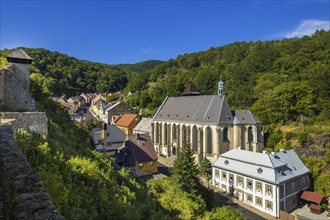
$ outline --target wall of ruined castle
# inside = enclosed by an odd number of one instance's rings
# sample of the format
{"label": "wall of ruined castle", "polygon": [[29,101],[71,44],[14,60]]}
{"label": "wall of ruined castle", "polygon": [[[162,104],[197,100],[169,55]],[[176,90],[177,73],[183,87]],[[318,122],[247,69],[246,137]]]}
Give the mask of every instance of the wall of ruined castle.
{"label": "wall of ruined castle", "polygon": [[43,112],[0,112],[0,119],[14,119],[12,122],[12,126],[14,133],[14,137],[16,137],[17,130],[20,129],[27,130],[31,130],[39,133],[42,134],[48,135],[48,126],[46,114]]}
{"label": "wall of ruined castle", "polygon": [[29,92],[29,79],[26,79],[26,74],[23,73],[25,66],[18,66],[11,64],[0,70],[0,106],[5,106],[9,109],[13,111],[23,111],[21,110],[30,111],[34,111],[36,108],[36,104],[32,96]]}
{"label": "wall of ruined castle", "polygon": [[56,206],[52,203],[51,198],[45,189],[42,181],[37,173],[31,169],[25,156],[21,154],[18,146],[13,137],[13,134],[10,125],[0,125],[0,186],[2,190],[4,202],[4,206],[2,211],[4,219],[48,219],[61,220],[65,218],[57,213]]}

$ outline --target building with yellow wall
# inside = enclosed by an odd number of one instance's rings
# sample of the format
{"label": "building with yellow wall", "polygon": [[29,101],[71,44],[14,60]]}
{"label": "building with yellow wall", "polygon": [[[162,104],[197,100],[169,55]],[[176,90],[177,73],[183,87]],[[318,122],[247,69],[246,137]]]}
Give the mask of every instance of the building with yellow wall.
{"label": "building with yellow wall", "polygon": [[125,148],[121,150],[114,156],[116,159],[116,164],[120,166],[120,167],[124,167],[131,170],[135,175],[140,176],[156,173],[158,170],[158,161],[157,163],[158,158],[149,134],[136,134],[134,135],[130,135],[128,139],[125,144]]}
{"label": "building with yellow wall", "polygon": [[140,119],[138,115],[136,114],[124,114],[119,120],[115,122],[116,126],[122,129],[127,135],[131,135],[132,133],[133,128],[136,126]]}

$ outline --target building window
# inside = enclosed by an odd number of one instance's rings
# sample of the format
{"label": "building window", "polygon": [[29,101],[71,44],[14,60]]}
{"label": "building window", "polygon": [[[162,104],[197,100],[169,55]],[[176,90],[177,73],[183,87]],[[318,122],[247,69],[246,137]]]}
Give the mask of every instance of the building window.
{"label": "building window", "polygon": [[243,180],[244,182],[244,178],[241,176],[237,176],[237,185],[241,187],[244,187]]}
{"label": "building window", "polygon": [[143,167],[143,163],[139,163],[138,167],[140,168],[138,169],[142,169]]}
{"label": "building window", "polygon": [[107,137],[111,136],[109,135],[111,134],[107,132]]}
{"label": "building window", "polygon": [[247,201],[251,203],[253,203],[253,196],[251,194],[247,194]]}
{"label": "building window", "polygon": [[296,188],[299,188],[299,178],[296,184]]}
{"label": "building window", "polygon": [[153,161],[150,161],[149,163],[149,167],[152,167],[154,165]]}
{"label": "building window", "polygon": [[291,190],[293,190],[295,186],[294,182],[292,183],[291,184]]}
{"label": "building window", "polygon": [[271,212],[273,209],[273,205],[271,201],[266,200],[266,209],[270,210]]}
{"label": "building window", "polygon": [[256,191],[261,193],[262,191],[262,183],[260,182],[256,182]]}
{"label": "building window", "polygon": [[256,204],[257,206],[262,207],[263,206],[262,203],[262,198],[258,197],[256,197]]}
{"label": "building window", "polygon": [[305,183],[305,176],[303,176],[302,179],[302,185],[305,185],[306,181]]}
{"label": "building window", "polygon": [[251,143],[253,142],[253,133],[251,125],[248,129],[248,142]]}
{"label": "building window", "polygon": [[207,140],[206,146],[207,150],[206,148],[206,153],[210,155],[212,154],[212,145],[213,147],[212,140],[212,131],[210,127],[208,126],[206,129],[206,142]]}
{"label": "building window", "polygon": [[229,174],[229,181],[232,183],[234,183],[234,175],[233,174]]}
{"label": "building window", "polygon": [[266,195],[272,196],[272,186],[270,185],[266,185]]}
{"label": "building window", "polygon": [[223,142],[228,142],[228,127],[225,127],[223,130]]}
{"label": "building window", "polygon": [[253,181],[251,179],[247,179],[247,188],[251,190],[253,189]]}
{"label": "building window", "polygon": [[215,169],[215,178],[219,178],[219,170],[217,169]]}
{"label": "building window", "polygon": [[98,144],[101,144],[101,140],[98,140]]}
{"label": "building window", "polygon": [[225,181],[227,176],[226,172],[222,171],[222,180],[224,180]]}
{"label": "building window", "polygon": [[192,129],[192,148],[193,152],[197,152],[198,151],[197,146],[197,142],[198,140],[197,137],[198,139],[197,134],[198,136],[197,131],[197,127],[195,124]]}

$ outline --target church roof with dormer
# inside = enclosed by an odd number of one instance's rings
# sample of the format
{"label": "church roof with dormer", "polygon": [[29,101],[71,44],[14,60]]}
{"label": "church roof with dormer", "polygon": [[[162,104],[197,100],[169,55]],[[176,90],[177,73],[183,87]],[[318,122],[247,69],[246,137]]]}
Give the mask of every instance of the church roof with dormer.
{"label": "church roof with dormer", "polygon": [[226,124],[233,124],[233,117],[226,98],[225,96],[205,95],[207,96],[191,96],[171,97],[167,97],[155,115],[153,120],[162,121],[166,121],[181,122],[201,124],[211,124],[215,125]]}

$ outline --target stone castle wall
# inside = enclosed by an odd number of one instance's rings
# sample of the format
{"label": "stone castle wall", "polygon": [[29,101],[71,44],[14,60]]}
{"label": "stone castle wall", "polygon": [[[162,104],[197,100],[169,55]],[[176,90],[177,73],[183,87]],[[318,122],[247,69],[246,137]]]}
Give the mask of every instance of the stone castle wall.
{"label": "stone castle wall", "polygon": [[45,189],[42,181],[37,173],[32,170],[25,156],[21,152],[13,137],[13,134],[10,125],[0,125],[0,188],[2,189],[2,193],[4,204],[0,211],[5,216],[0,216],[0,219],[46,219],[61,220],[65,218],[57,213],[56,206],[52,203],[51,198]]}
{"label": "stone castle wall", "polygon": [[[36,104],[32,96],[29,92],[28,85],[29,87],[29,79],[26,81],[22,80],[26,78],[23,72],[25,66],[22,66],[23,69],[21,69],[15,65],[11,64],[0,70],[0,106],[5,106],[13,111],[34,111],[36,108]],[[22,78],[17,76],[22,75]]]}
{"label": "stone castle wall", "polygon": [[0,119],[13,119],[12,123],[12,127],[14,132],[14,137],[16,137],[17,130],[20,129],[27,130],[31,130],[39,133],[42,134],[48,135],[48,127],[46,114],[43,112],[0,112]]}

